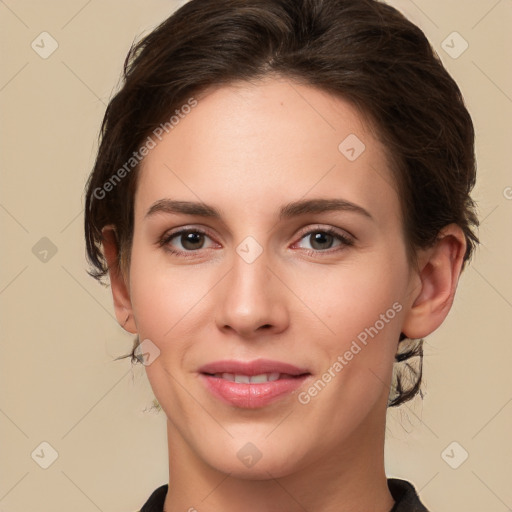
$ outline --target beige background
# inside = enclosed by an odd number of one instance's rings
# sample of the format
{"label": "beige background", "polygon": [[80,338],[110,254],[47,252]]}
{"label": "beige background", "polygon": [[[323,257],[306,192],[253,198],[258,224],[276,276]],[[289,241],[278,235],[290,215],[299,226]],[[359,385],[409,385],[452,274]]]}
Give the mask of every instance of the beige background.
{"label": "beige background", "polygon": [[[2,61],[0,66],[1,148],[0,222],[2,246],[0,272],[1,339],[0,380],[0,512],[50,512],[136,511],[156,487],[167,481],[167,452],[164,414],[149,411],[153,396],[142,366],[131,368],[129,360],[112,360],[131,349],[132,338],[114,322],[110,291],[100,286],[85,273],[83,233],[83,186],[93,163],[100,120],[120,76],[121,66],[131,42],[168,16],[179,3],[159,0],[54,0],[50,1],[0,0]],[[510,159],[512,99],[511,46],[512,0],[394,0],[390,2],[423,29],[462,90],[476,126],[479,176],[474,196],[479,204],[481,245],[471,265],[462,276],[453,309],[445,323],[426,340],[424,397],[388,413],[387,474],[411,480],[432,512],[504,512],[512,510],[512,371],[512,297],[511,262],[512,177]],[[60,46],[45,60],[30,47],[43,30],[49,32]],[[470,45],[458,58],[451,58],[441,45],[456,30]],[[46,470],[38,465],[52,450],[41,443],[47,441],[59,456]],[[447,465],[460,463],[463,449],[470,455],[456,470]],[[38,242],[46,236],[58,251],[53,255],[47,241]]]}

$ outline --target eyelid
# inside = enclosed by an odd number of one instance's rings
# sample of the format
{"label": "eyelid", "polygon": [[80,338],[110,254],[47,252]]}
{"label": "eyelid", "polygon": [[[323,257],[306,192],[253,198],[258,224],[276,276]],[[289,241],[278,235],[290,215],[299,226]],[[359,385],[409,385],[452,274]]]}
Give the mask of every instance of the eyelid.
{"label": "eyelid", "polygon": [[179,226],[170,229],[164,232],[161,238],[168,238],[180,233],[189,231],[198,232],[212,236],[208,228],[196,225],[183,225]]}
{"label": "eyelid", "polygon": [[[322,225],[319,224],[315,225],[311,225],[299,231],[298,236],[298,240],[300,240],[306,236],[316,232],[326,232],[333,235],[341,238],[348,242],[349,240],[352,244],[356,241],[356,237],[346,230],[343,230],[330,225]],[[325,250],[321,252],[326,252]]]}
{"label": "eyelid", "polygon": [[[206,236],[211,239],[214,243],[218,244],[215,239],[207,228],[194,226],[180,226],[167,231],[161,236],[157,242],[158,246],[164,246],[168,244],[172,238],[187,232],[192,232],[201,234]],[[191,253],[198,252],[203,249],[199,249],[196,251],[184,251],[176,250],[176,252],[184,252]]]}

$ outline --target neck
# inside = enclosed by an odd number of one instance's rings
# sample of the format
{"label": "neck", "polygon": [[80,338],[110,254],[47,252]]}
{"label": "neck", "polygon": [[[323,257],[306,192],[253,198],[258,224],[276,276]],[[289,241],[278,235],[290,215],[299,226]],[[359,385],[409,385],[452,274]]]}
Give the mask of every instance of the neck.
{"label": "neck", "polygon": [[267,478],[255,480],[224,473],[207,464],[194,453],[171,422],[167,422],[169,453],[169,487],[164,506],[164,512],[198,511],[203,512],[238,512],[242,510],[249,512],[265,510],[285,510],[289,512],[303,512],[308,509],[317,512],[388,512],[393,508],[394,501],[388,489],[384,466],[385,411],[380,425],[368,423],[358,429],[350,439],[345,439],[343,443],[291,474],[274,478],[270,470]]}

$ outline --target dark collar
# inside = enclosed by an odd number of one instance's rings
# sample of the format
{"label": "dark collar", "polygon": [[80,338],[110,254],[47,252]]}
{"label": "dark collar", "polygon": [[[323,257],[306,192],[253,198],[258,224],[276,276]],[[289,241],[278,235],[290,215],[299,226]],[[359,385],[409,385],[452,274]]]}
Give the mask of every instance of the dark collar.
{"label": "dark collar", "polygon": [[[415,489],[412,484],[404,480],[393,478],[387,480],[389,489],[392,496],[395,501],[395,504],[390,512],[429,512],[420,501]],[[163,507],[168,489],[168,484],[165,484],[155,490],[139,512],[163,512]]]}

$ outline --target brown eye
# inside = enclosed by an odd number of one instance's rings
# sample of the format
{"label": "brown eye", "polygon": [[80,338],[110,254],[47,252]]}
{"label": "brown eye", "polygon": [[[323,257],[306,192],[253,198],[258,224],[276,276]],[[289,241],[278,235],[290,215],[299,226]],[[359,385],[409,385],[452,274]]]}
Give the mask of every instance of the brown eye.
{"label": "brown eye", "polygon": [[317,250],[328,249],[332,246],[334,239],[333,235],[324,232],[318,231],[319,232],[312,233],[308,235],[310,238],[310,243],[313,249]]}
{"label": "brown eye", "polygon": [[179,235],[179,239],[183,247],[188,250],[193,250],[202,248],[204,241],[204,234],[197,232],[186,232]]}
{"label": "brown eye", "polygon": [[311,230],[303,234],[299,243],[305,240],[309,242],[310,247],[302,247],[310,253],[319,253],[326,252],[331,249],[333,249],[328,253],[336,252],[354,244],[353,240],[347,236],[339,232],[332,228],[324,228],[320,229]]}
{"label": "brown eye", "polygon": [[[159,242],[159,245],[174,254],[186,256],[191,255],[202,249],[208,248],[207,241],[212,239],[204,232],[197,229],[184,229],[164,235]],[[209,246],[214,246],[213,241]]]}

